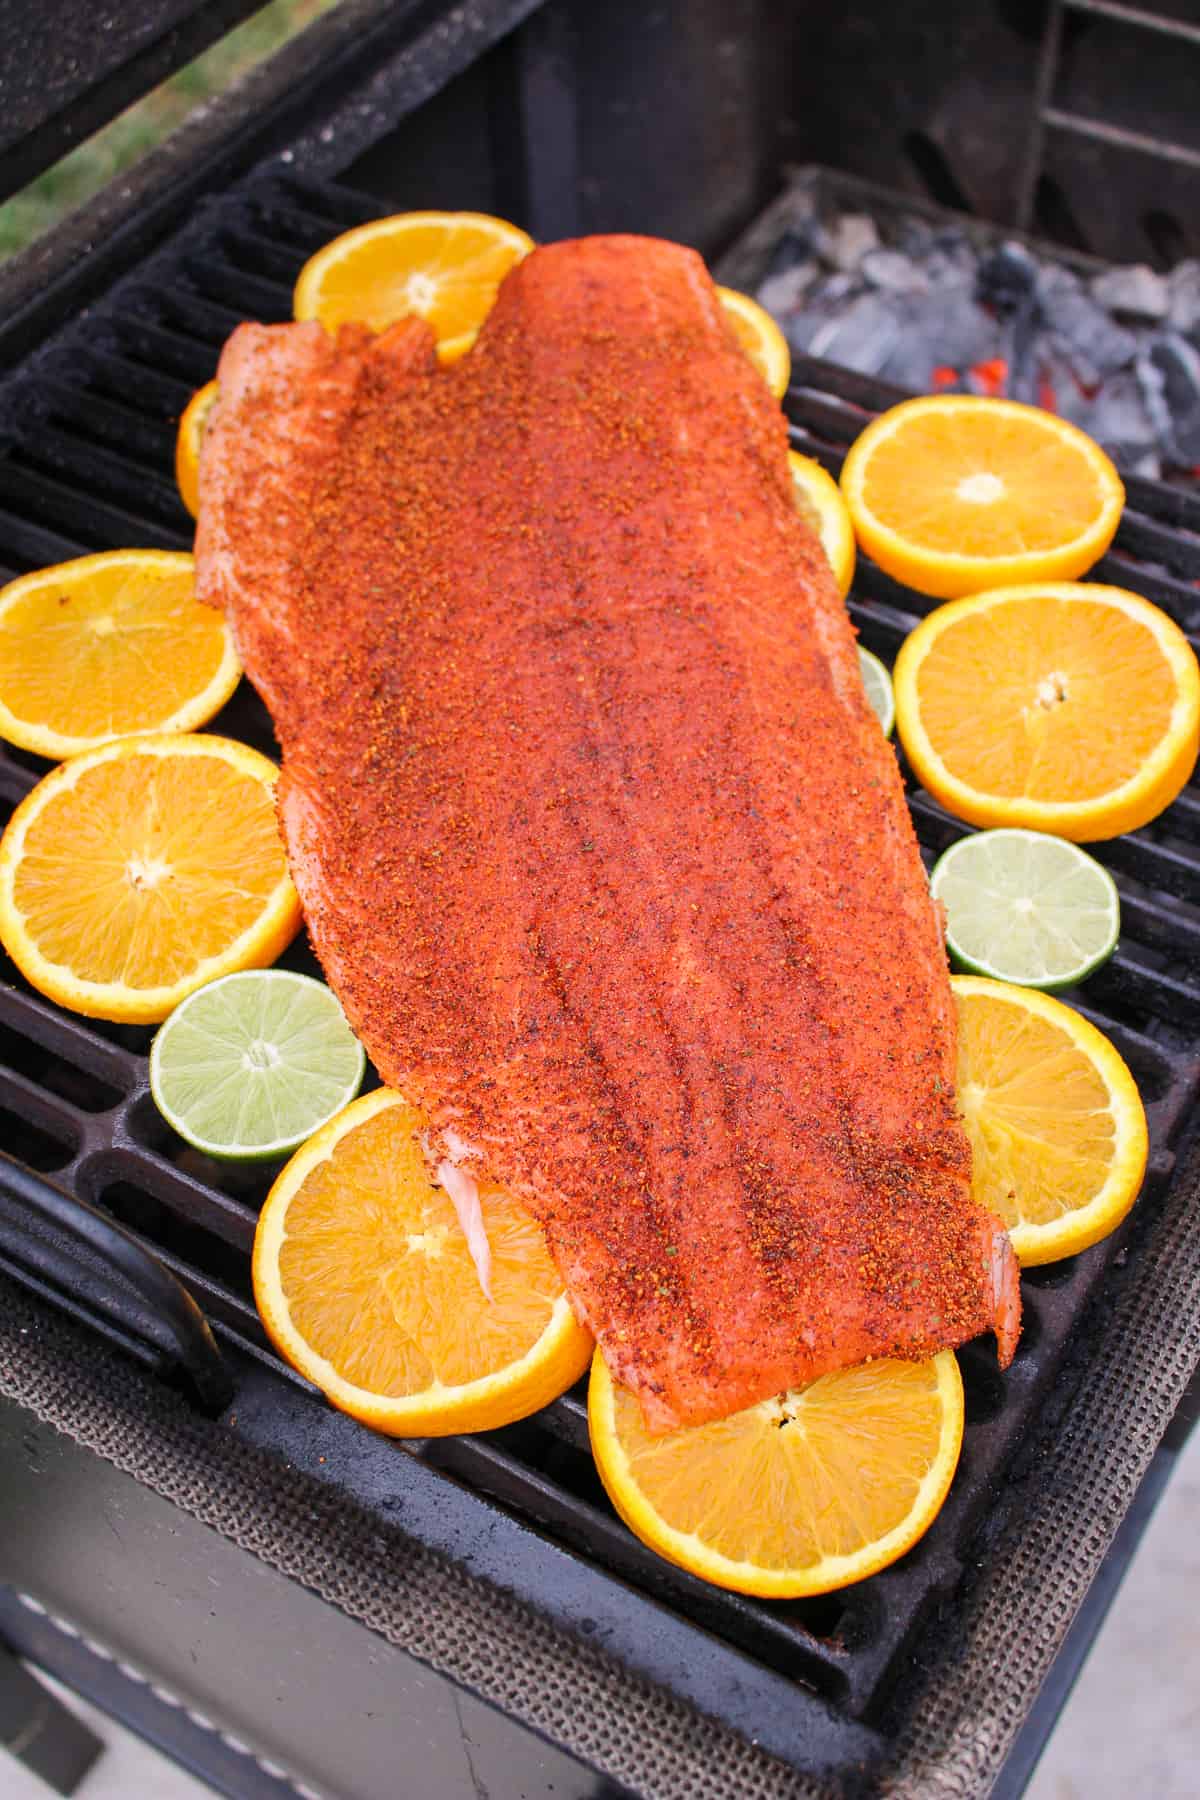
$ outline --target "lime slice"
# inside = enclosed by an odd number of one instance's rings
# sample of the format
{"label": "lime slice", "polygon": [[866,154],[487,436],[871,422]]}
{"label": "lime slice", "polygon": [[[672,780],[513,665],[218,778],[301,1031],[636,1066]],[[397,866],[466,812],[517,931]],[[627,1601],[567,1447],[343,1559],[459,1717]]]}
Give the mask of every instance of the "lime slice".
{"label": "lime slice", "polygon": [[862,678],[868,701],[878,717],[885,736],[890,738],[895,724],[895,703],[891,677],[887,669],[877,656],[860,645],[858,651]]}
{"label": "lime slice", "polygon": [[150,1052],[150,1085],[155,1104],[173,1129],[194,1147],[220,1159],[268,1160],[288,1155],[355,1097],[365,1071],[365,1053],[347,1024],[336,996],[322,983],[304,975],[273,969],[239,972],[214,981],[186,997],[160,1028]]}
{"label": "lime slice", "polygon": [[1058,989],[1082,980],[1108,958],[1116,947],[1121,924],[1117,888],[1108,872],[1075,844],[1054,836],[1023,829],[997,829],[970,834],[945,851],[931,875],[931,893],[945,908],[948,947],[955,963],[970,972],[1038,989]]}

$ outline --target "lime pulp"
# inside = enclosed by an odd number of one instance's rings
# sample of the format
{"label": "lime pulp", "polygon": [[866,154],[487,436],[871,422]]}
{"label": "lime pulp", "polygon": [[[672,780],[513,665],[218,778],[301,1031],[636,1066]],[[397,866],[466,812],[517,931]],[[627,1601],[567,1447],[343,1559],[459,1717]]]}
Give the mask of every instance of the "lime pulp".
{"label": "lime pulp", "polygon": [[330,988],[309,976],[275,969],[238,972],[209,983],[183,1000],[160,1028],[150,1052],[150,1082],[153,1099],[167,1122],[193,1147],[221,1159],[268,1160],[288,1155],[355,1097],[364,1076],[365,1056]]}
{"label": "lime pulp", "polygon": [[1118,893],[1109,872],[1075,844],[1048,834],[1008,828],[973,833],[955,844],[937,861],[931,877],[931,894],[945,909],[947,946],[956,965],[970,972],[1042,990],[1056,990],[1082,981],[1111,955],[1119,938],[1120,916]]}
{"label": "lime pulp", "polygon": [[891,677],[887,669],[877,656],[860,645],[858,651],[861,674],[868,701],[878,717],[885,736],[891,737],[895,722],[895,703]]}

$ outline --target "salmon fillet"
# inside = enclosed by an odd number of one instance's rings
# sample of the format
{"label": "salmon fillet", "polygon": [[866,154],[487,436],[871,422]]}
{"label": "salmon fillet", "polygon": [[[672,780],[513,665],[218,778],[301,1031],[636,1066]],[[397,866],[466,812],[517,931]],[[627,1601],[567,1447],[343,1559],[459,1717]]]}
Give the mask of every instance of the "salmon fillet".
{"label": "salmon fillet", "polygon": [[896,764],[862,691],[852,628],[818,547],[793,507],[783,417],[731,336],[703,263],[689,250],[653,240],[611,236],[540,248],[510,274],[472,353],[439,369],[427,327],[412,319],[375,338],[359,327],[241,326],[226,345],[202,463],[198,574],[201,597],[228,610],[245,667],[270,709],[282,747],[281,822],[315,952],[383,1078],[428,1112],[443,1163],[506,1184],[540,1220],[575,1307],[656,1431],[715,1418],[832,1369],[887,1353],[920,1358],[994,1327],[1007,1362],[1020,1320],[1016,1265],[1002,1225],[971,1199],[969,1147],[955,1108],[955,1021],[944,954]]}

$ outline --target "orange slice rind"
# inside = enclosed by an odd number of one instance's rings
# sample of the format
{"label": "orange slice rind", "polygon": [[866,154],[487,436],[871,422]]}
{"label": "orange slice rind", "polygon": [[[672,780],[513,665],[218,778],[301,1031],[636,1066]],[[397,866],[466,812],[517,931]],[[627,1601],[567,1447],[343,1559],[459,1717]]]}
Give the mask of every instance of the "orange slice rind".
{"label": "orange slice rind", "polygon": [[898,728],[904,748],[920,781],[946,809],[976,825],[1026,827],[1085,842],[1113,837],[1153,820],[1178,794],[1192,774],[1200,744],[1200,668],[1184,634],[1160,609],[1127,590],[1092,584],[1061,583],[992,590],[942,606],[922,621],[903,644],[894,669]]}
{"label": "orange slice rind", "polygon": [[716,291],[727,318],[740,345],[763,377],[776,399],[782,399],[789,385],[791,366],[790,351],[785,337],[768,312],[755,301],[736,290],[718,285]]}
{"label": "orange slice rind", "polygon": [[379,1089],[353,1102],[310,1140],[281,1172],[262,1210],[253,1255],[254,1291],[265,1327],[281,1356],[323,1391],[332,1404],[374,1429],[393,1436],[435,1436],[492,1429],[529,1415],[565,1391],[588,1368],[593,1340],[576,1321],[540,1228],[524,1208],[491,1184],[481,1183],[480,1199],[491,1252],[491,1300],[485,1296],[450,1196],[432,1180],[422,1142],[425,1120],[392,1090]]}
{"label": "orange slice rind", "polygon": [[340,235],[317,252],[303,267],[294,292],[294,313],[297,320],[318,319],[330,332],[354,319],[378,331],[407,316],[422,316],[434,330],[441,362],[454,361],[469,348],[492,305],[501,281],[511,268],[533,249],[533,240],[518,227],[489,215],[469,212],[422,211],[373,221]]}
{"label": "orange slice rind", "polygon": [[300,905],[288,872],[275,812],[276,765],[243,744],[211,735],[153,735],[119,740],[71,759],[48,774],[19,804],[0,841],[0,941],[31,984],[58,1004],[89,1016],[132,1023],[158,1023],[191,991],[219,975],[272,963],[300,927]]}
{"label": "orange slice rind", "polygon": [[779,1601],[826,1592],[865,1578],[902,1556],[933,1522],[948,1492],[958,1460],[963,1430],[963,1390],[956,1359],[949,1351],[922,1363],[883,1359],[836,1372],[714,1423],[651,1437],[634,1396],[613,1382],[599,1350],[593,1362],[589,1393],[589,1426],[595,1462],[611,1502],[633,1533],[667,1560],[720,1587]]}
{"label": "orange slice rind", "polygon": [[1043,992],[973,976],[954,976],[951,982],[958,1014],[958,1102],[972,1147],[974,1197],[1006,1223],[1015,1253],[1023,1266],[1034,1266],[1075,1254],[1106,1237],[1127,1216],[1141,1188],[1148,1152],[1146,1117],[1134,1079],[1114,1045],[1078,1012]]}
{"label": "orange slice rind", "polygon": [[191,555],[153,550],[117,550],[84,557],[22,576],[0,591],[0,736],[24,749],[58,761],[117,738],[152,731],[191,731],[209,721],[231,695],[242,674],[231,632],[224,616],[196,600],[194,563]]}
{"label": "orange slice rind", "polygon": [[215,378],[195,392],[181,416],[176,442],[175,469],[177,486],[185,506],[194,519],[198,517],[200,505],[199,482],[200,457],[203,440],[219,391]]}
{"label": "orange slice rind", "polygon": [[1094,441],[1059,416],[1011,400],[942,395],[914,399],[895,406],[870,423],[847,452],[840,484],[851,513],[858,543],[889,575],[924,594],[948,600],[1002,585],[1076,579],[1093,565],[1113,541],[1124,503],[1124,489],[1113,463]]}
{"label": "orange slice rind", "polygon": [[796,507],[817,536],[832,570],[840,595],[844,599],[850,591],[856,564],[856,548],[852,521],[838,485],[817,459],[789,450],[789,463]]}

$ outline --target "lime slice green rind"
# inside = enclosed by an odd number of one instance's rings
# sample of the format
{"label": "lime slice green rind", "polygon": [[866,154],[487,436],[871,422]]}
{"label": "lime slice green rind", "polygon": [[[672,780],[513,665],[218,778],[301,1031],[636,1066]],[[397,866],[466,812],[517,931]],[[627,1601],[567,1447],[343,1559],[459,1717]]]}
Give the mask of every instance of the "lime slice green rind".
{"label": "lime slice green rind", "polygon": [[257,970],[225,976],[188,996],[161,1026],[150,1052],[150,1085],[156,1106],[173,1129],[195,1148],[222,1160],[275,1160],[293,1151],[356,1096],[365,1072],[365,1056],[330,988],[308,976],[282,970]]}
{"label": "lime slice green rind", "polygon": [[858,651],[861,673],[867,698],[878,718],[885,736],[890,738],[895,724],[895,702],[891,677],[887,669],[877,656],[860,645]]}
{"label": "lime slice green rind", "polygon": [[1076,845],[1048,834],[1018,829],[999,829],[971,834],[946,850],[931,875],[931,894],[945,909],[947,946],[955,965],[965,971],[1047,991],[1073,986],[1095,971],[1115,951],[1120,931],[1119,897],[1110,873]]}

